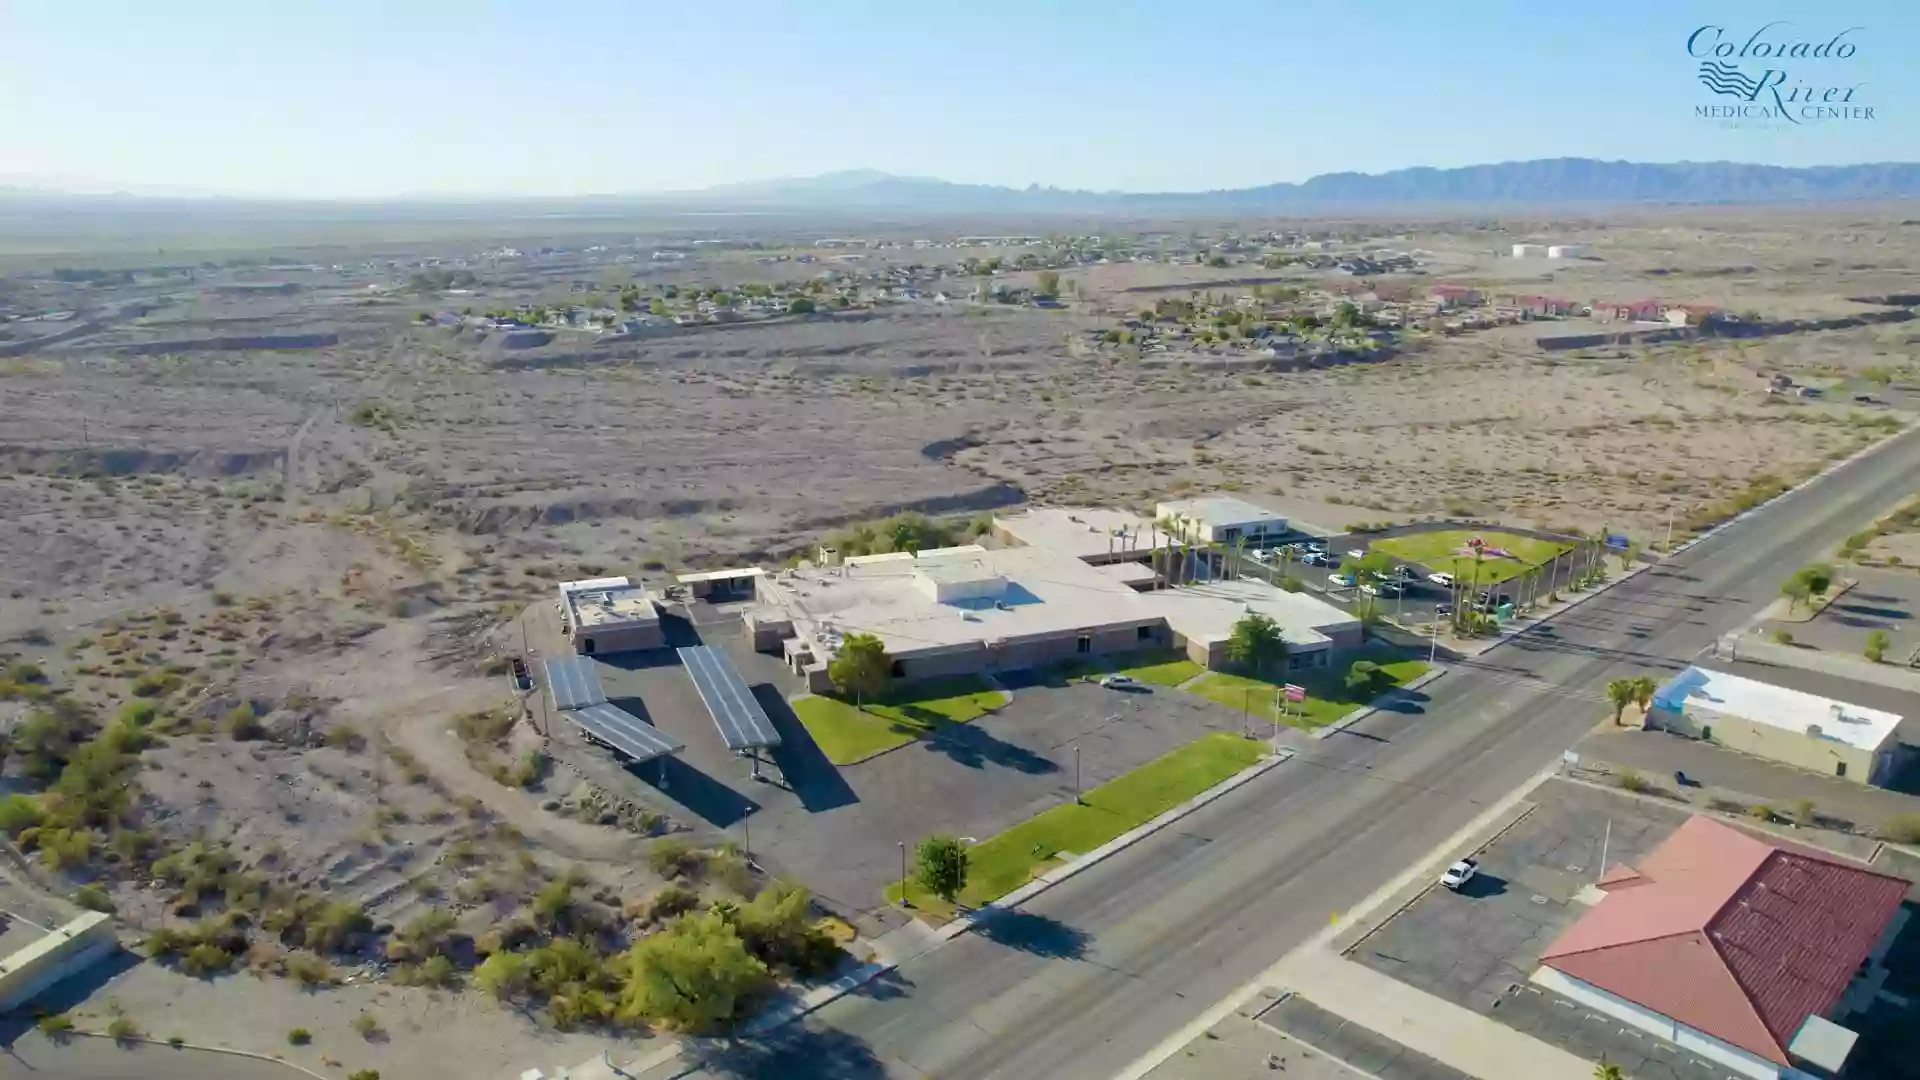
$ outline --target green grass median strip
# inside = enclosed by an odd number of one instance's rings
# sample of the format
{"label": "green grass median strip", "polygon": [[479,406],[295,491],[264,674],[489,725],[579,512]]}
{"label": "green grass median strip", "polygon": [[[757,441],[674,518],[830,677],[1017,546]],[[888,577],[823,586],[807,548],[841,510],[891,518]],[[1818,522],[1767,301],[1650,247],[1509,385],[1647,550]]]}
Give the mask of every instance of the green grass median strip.
{"label": "green grass median strip", "polygon": [[1478,572],[1481,585],[1491,586],[1519,575],[1531,567],[1545,564],[1557,554],[1573,549],[1571,544],[1497,531],[1440,530],[1371,541],[1369,548],[1409,562],[1417,562],[1433,570],[1452,573],[1464,582],[1470,582],[1474,574],[1474,558],[1460,554],[1471,538],[1478,536],[1491,548],[1503,549],[1513,554],[1515,559],[1487,557],[1481,560]]}
{"label": "green grass median strip", "polygon": [[1121,666],[1116,669],[1117,673],[1129,676],[1138,682],[1169,687],[1177,686],[1205,670],[1198,664],[1184,657],[1168,656],[1140,662],[1132,666]]}
{"label": "green grass median strip", "polygon": [[999,707],[1004,700],[1003,692],[987,687],[984,682],[971,678],[915,684],[861,709],[838,697],[822,695],[802,698],[792,703],[796,715],[825,755],[833,764],[846,765],[925,736],[944,724],[969,722]]}
{"label": "green grass median strip", "polygon": [[[1081,804],[1063,803],[970,848],[968,884],[959,898],[962,904],[974,908],[1003,896],[1056,865],[1058,853],[1085,854],[1209,789],[1258,761],[1266,750],[1266,743],[1216,731],[1085,793]],[[950,917],[954,910],[913,883],[907,896],[919,911],[937,918]],[[887,900],[897,903],[902,893],[898,882],[886,890]]]}
{"label": "green grass median strip", "polygon": [[[1403,685],[1430,670],[1426,661],[1415,659],[1392,659],[1386,654],[1355,654],[1334,668],[1292,673],[1289,678],[1307,689],[1308,695],[1304,702],[1289,704],[1281,720],[1289,725],[1309,729],[1334,722],[1392,687]],[[1242,710],[1266,724],[1275,720],[1276,696],[1285,680],[1280,683],[1250,678],[1226,672],[1211,672],[1196,682],[1187,691],[1233,709]],[[1348,666],[1356,659],[1369,659],[1381,665],[1378,680],[1372,687],[1350,689],[1343,683]]]}

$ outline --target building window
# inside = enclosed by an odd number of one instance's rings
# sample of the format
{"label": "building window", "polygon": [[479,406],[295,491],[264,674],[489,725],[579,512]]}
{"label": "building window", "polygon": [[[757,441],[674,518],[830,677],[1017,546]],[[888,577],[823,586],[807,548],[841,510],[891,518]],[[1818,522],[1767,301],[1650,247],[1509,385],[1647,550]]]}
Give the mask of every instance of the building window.
{"label": "building window", "polygon": [[1835,764],[1835,773],[1836,777],[1844,778],[1847,774],[1847,766],[1845,761],[1837,761]]}
{"label": "building window", "polygon": [[1091,652],[1092,640],[1090,636],[1082,635],[1077,638],[1076,643],[1076,652],[1082,654],[1087,654]]}
{"label": "building window", "polygon": [[595,652],[595,642],[593,638],[589,637],[581,638],[581,650],[584,655],[593,655]]}
{"label": "building window", "polygon": [[1153,633],[1153,628],[1149,626],[1141,626],[1137,628],[1137,639],[1141,641],[1148,641],[1152,639]]}
{"label": "building window", "polygon": [[890,675],[892,678],[899,679],[906,677],[903,661],[895,660],[892,664],[890,670]]}

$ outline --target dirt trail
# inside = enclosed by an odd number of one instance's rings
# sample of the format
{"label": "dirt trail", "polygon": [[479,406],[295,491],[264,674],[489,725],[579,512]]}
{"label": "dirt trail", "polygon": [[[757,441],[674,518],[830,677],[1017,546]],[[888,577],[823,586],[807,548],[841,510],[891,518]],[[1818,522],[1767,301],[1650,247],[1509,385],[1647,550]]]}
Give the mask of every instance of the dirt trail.
{"label": "dirt trail", "polygon": [[382,726],[387,736],[410,753],[456,797],[469,794],[536,844],[544,845],[569,859],[629,863],[645,855],[645,839],[557,816],[541,809],[538,797],[502,786],[473,768],[443,715],[413,715],[390,718]]}

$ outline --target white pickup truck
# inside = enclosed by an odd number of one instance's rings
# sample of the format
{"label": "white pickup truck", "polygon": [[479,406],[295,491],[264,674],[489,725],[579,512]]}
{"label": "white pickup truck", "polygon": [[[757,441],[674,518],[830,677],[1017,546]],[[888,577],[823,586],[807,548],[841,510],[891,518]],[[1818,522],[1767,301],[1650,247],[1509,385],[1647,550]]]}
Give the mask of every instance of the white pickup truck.
{"label": "white pickup truck", "polygon": [[1478,868],[1476,860],[1470,858],[1458,861],[1451,865],[1440,877],[1440,884],[1451,890],[1457,891],[1476,875]]}

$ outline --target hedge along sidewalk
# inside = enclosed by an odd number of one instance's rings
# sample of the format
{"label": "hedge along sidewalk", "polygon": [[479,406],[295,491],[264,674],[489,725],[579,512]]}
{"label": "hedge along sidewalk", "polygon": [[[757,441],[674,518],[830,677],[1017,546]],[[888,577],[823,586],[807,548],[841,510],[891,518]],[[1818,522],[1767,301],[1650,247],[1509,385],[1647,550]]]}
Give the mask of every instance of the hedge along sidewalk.
{"label": "hedge along sidewalk", "polygon": [[[1035,871],[1055,861],[1058,856],[1089,853],[1262,761],[1268,755],[1266,741],[1215,731],[1083,794],[1079,802],[1059,805],[969,848],[968,881],[958,900],[976,908],[1005,895],[1034,879]],[[944,918],[954,915],[955,907],[924,891],[916,882],[906,882],[906,897],[921,914]],[[887,888],[887,900],[898,903],[902,895],[902,882]]]}
{"label": "hedge along sidewalk", "polygon": [[1007,705],[1013,697],[1009,692],[989,686],[983,681],[969,677],[926,684],[858,707],[837,697],[824,695],[799,695],[789,700],[796,716],[831,763],[842,766],[857,764],[931,734],[944,724],[969,722]]}

